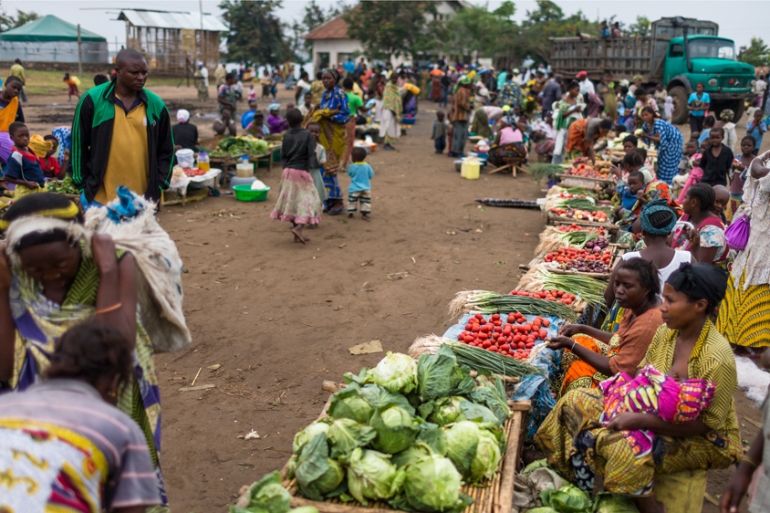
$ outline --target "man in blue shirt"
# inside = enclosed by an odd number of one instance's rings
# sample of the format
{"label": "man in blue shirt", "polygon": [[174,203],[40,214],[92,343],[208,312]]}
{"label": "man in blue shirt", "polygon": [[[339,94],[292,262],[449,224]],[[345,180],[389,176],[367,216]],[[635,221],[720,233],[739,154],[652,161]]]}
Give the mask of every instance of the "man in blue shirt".
{"label": "man in blue shirt", "polygon": [[346,75],[352,75],[355,71],[355,64],[351,57],[348,57],[344,63],[343,65]]}
{"label": "man in blue shirt", "polygon": [[691,133],[698,132],[700,133],[703,129],[703,124],[706,112],[709,110],[710,104],[710,97],[708,93],[704,92],[704,87],[702,83],[698,83],[696,86],[696,91],[691,94],[688,99],[689,119]]}

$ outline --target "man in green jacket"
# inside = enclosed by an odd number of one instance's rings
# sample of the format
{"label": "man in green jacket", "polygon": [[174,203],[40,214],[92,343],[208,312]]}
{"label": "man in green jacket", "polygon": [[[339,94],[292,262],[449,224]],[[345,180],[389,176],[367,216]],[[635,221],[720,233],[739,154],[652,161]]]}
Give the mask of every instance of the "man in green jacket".
{"label": "man in green jacket", "polygon": [[112,81],[90,89],[83,96],[76,109],[72,130],[72,171],[73,181],[81,191],[81,200],[84,206],[107,203],[116,197],[116,189],[121,185],[151,200],[158,201],[162,190],[168,187],[173,164],[174,147],[169,114],[162,99],[144,87],[149,71],[144,56],[131,48],[119,51],[116,60],[116,78]]}

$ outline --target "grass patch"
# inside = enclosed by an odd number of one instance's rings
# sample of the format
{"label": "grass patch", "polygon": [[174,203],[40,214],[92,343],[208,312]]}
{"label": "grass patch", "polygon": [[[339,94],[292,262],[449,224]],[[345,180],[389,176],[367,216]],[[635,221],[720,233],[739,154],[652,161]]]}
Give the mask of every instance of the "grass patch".
{"label": "grass patch", "polygon": [[[67,88],[63,81],[64,72],[53,70],[37,70],[32,69],[25,70],[26,82],[25,90],[28,95],[45,95],[66,94]],[[170,86],[175,87],[186,86],[186,79],[177,77],[163,77],[159,76],[155,77],[151,74],[147,81],[147,87],[151,88],[155,86]],[[81,93],[85,92],[93,84],[92,79],[96,73],[87,71],[80,75],[75,74],[81,81]]]}

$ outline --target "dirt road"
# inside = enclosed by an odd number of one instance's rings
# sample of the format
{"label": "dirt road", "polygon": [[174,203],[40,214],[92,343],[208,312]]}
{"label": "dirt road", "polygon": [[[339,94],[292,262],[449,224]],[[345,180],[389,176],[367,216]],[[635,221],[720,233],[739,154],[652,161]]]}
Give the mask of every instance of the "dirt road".
{"label": "dirt road", "polygon": [[[241,486],[284,464],[289,456],[293,433],[318,416],[327,395],[320,389],[323,379],[339,380],[343,373],[373,364],[383,355],[351,356],[347,347],[378,338],[387,350],[404,351],[417,336],[442,332],[448,325],[447,304],[458,290],[480,288],[504,291],[516,285],[519,275],[518,264],[529,262],[545,220],[538,211],[480,208],[473,200],[486,196],[533,199],[541,195],[539,186],[526,176],[514,179],[509,175],[484,176],[477,182],[461,180],[448,156],[434,156],[428,136],[434,110],[431,104],[424,104],[417,126],[398,142],[399,152],[378,152],[369,159],[375,171],[372,222],[325,217],[319,229],[307,232],[313,241],[306,247],[293,243],[286,224],[271,221],[268,216],[277,192],[280,171],[260,171],[258,177],[274,188],[268,203],[240,204],[231,197],[210,198],[200,203],[164,209],[160,221],[177,242],[189,272],[185,275],[186,314],[196,342],[189,351],[156,358],[163,396],[163,465],[174,512],[195,513],[223,512]],[[50,115],[71,113],[71,106],[47,107],[45,99],[35,100],[27,111],[36,130],[64,123]],[[158,92],[180,104],[196,107],[193,90],[169,88]],[[195,385],[212,384],[217,387],[204,392],[180,392],[178,388],[189,385],[200,371]],[[729,473],[714,474],[712,494],[719,493]],[[742,400],[741,410],[754,420],[760,418],[756,408]],[[260,439],[239,439],[253,429]],[[755,430],[746,425],[745,439]],[[214,111],[212,101],[203,111]]]}

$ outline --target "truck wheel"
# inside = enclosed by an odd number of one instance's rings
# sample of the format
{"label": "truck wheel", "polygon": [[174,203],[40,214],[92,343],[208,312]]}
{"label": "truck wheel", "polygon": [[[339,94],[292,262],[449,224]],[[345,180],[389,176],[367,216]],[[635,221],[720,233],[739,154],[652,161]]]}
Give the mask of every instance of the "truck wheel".
{"label": "truck wheel", "polygon": [[675,86],[668,90],[670,96],[672,96],[674,103],[674,112],[672,118],[672,124],[683,124],[687,122],[688,118],[688,109],[687,107],[688,93],[686,88],[682,86]]}

